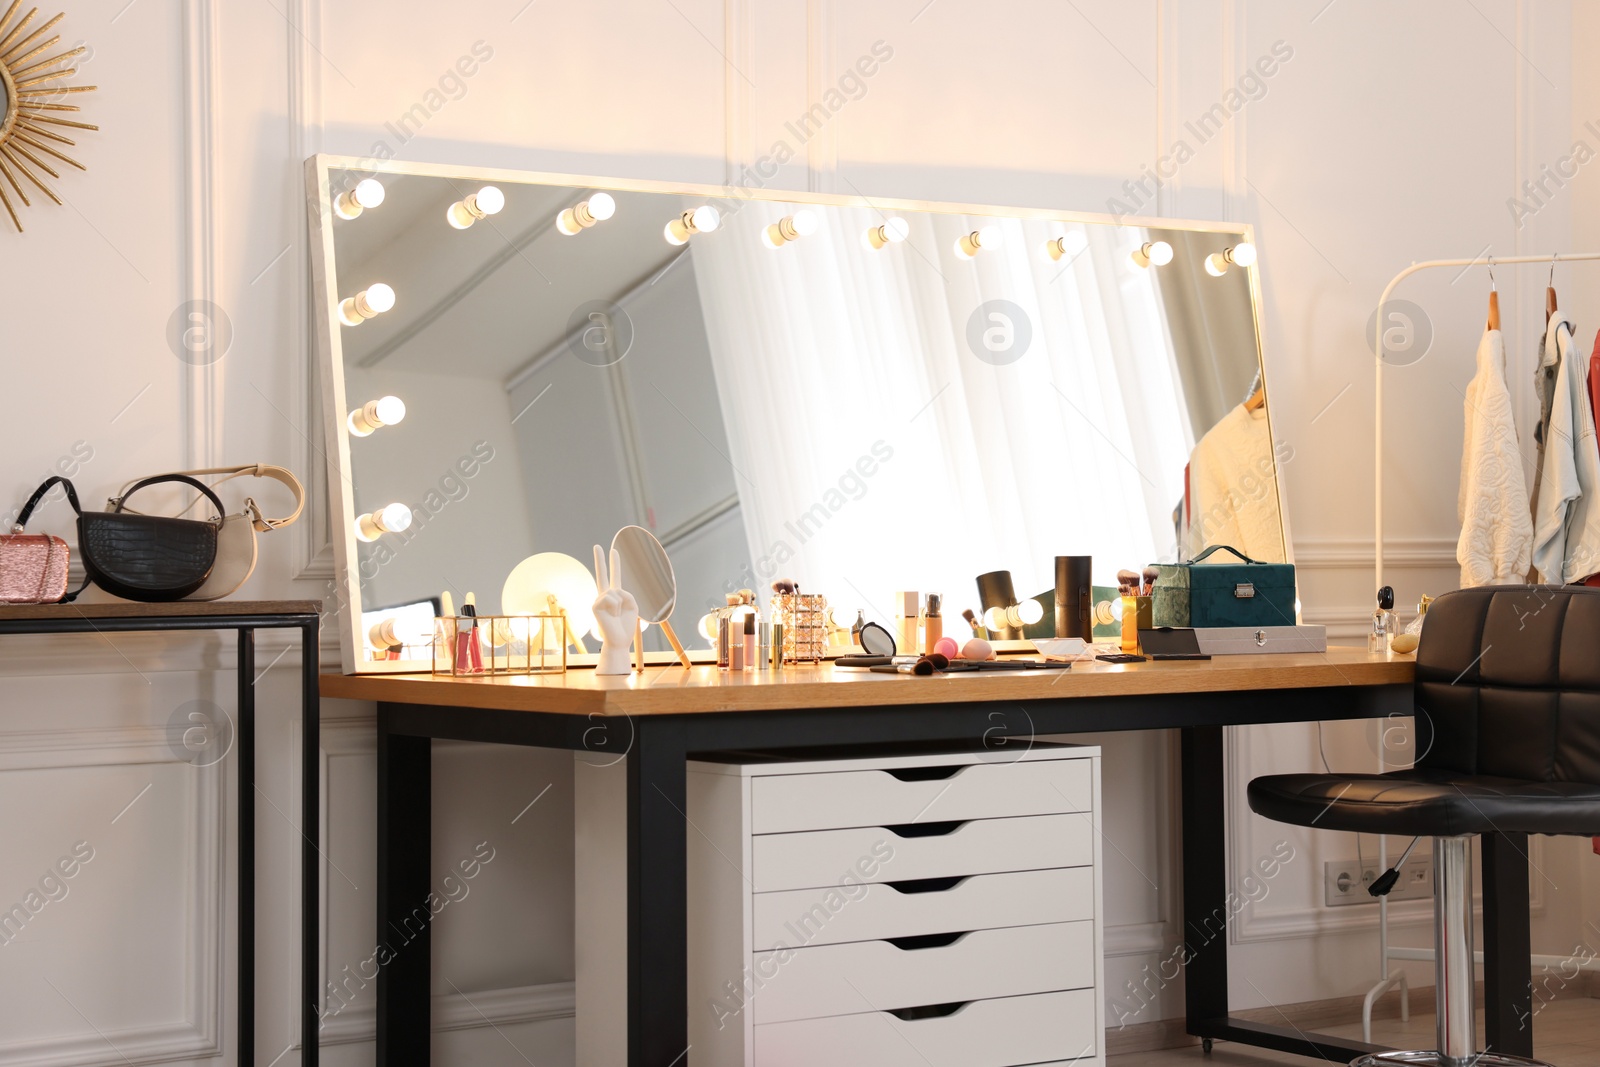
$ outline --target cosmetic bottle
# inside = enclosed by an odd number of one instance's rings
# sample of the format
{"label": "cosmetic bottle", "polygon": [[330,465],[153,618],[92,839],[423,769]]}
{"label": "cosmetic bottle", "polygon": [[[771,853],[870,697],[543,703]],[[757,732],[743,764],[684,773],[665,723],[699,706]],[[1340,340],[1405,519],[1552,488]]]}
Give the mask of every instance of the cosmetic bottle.
{"label": "cosmetic bottle", "polygon": [[897,647],[906,652],[913,652],[920,647],[918,640],[919,628],[920,599],[917,591],[904,591],[896,594],[897,616]]}
{"label": "cosmetic bottle", "polygon": [[1390,638],[1397,632],[1397,621],[1393,611],[1394,603],[1394,592],[1391,586],[1384,586],[1379,591],[1377,597],[1377,610],[1373,613],[1372,629],[1369,635],[1369,652],[1387,652]]}
{"label": "cosmetic bottle", "polygon": [[1418,605],[1418,615],[1404,627],[1404,633],[1420,636],[1425,622],[1426,614],[1434,598],[1423,594]]}
{"label": "cosmetic bottle", "polygon": [[866,623],[864,616],[864,609],[858,609],[858,616],[851,628],[852,644],[858,648],[861,644],[861,632]]}
{"label": "cosmetic bottle", "polygon": [[757,616],[753,611],[744,617],[743,636],[743,668],[746,672],[755,670],[757,665]]}
{"label": "cosmetic bottle", "polygon": [[745,668],[745,658],[744,654],[745,644],[743,634],[740,628],[740,621],[735,617],[730,623],[729,664],[730,672],[742,673]]}
{"label": "cosmetic bottle", "polygon": [[937,593],[928,593],[926,600],[926,608],[923,618],[923,654],[931,654],[942,637],[942,618],[941,614],[942,596]]}
{"label": "cosmetic bottle", "polygon": [[771,636],[770,665],[772,669],[777,670],[781,668],[783,664],[785,633],[784,624],[780,621],[774,621],[771,626]]}

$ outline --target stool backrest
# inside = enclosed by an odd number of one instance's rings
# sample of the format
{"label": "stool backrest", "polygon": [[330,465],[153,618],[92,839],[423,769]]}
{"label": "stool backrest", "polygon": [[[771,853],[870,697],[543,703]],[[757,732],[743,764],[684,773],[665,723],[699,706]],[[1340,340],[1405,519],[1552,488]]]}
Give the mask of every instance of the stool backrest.
{"label": "stool backrest", "polygon": [[1417,654],[1415,697],[1418,766],[1531,781],[1572,781],[1600,784],[1600,588],[1525,586],[1478,587],[1441,596],[1431,604]]}

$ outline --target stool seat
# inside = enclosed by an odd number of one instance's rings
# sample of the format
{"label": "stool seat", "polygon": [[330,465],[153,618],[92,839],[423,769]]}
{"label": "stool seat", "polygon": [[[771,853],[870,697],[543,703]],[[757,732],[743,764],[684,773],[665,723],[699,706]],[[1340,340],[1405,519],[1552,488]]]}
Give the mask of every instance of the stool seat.
{"label": "stool seat", "polygon": [[1254,812],[1274,821],[1335,831],[1427,837],[1519,832],[1538,834],[1592,836],[1600,833],[1600,786],[1582,782],[1536,781],[1468,774],[1443,768],[1414,768],[1385,773],[1314,774],[1310,773],[1271,775],[1253,779],[1248,786],[1248,804]]}

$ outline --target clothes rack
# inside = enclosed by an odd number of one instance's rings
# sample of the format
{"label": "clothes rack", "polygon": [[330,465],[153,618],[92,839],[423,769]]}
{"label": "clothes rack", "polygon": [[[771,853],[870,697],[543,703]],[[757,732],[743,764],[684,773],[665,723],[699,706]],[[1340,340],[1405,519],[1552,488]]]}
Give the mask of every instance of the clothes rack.
{"label": "clothes rack", "polygon": [[[1411,275],[1427,269],[1453,267],[1465,269],[1488,267],[1492,284],[1494,266],[1541,265],[1552,269],[1560,262],[1600,261],[1600,252],[1563,252],[1504,257],[1482,256],[1470,259],[1440,259],[1415,262],[1392,277],[1380,297],[1374,332],[1375,371],[1374,491],[1375,515],[1375,589],[1381,589],[1384,583],[1384,406],[1383,311],[1399,284]],[[1391,946],[1388,937],[1388,898],[1379,896],[1379,931],[1380,979],[1365,996],[1362,1019],[1364,1039],[1370,1043],[1372,1013],[1375,1001],[1391,988],[1400,987],[1402,998],[1402,1019],[1409,1019],[1409,992],[1403,971],[1390,969],[1391,960],[1430,961],[1435,958],[1434,949]],[[1535,965],[1558,966],[1573,963],[1565,958],[1534,954],[1530,959]],[[1387,838],[1379,834],[1379,867],[1387,869]],[[1600,959],[1579,964],[1582,970],[1600,972]],[[1387,769],[1380,745],[1378,772]],[[1482,963],[1483,952],[1475,952],[1475,961]]]}

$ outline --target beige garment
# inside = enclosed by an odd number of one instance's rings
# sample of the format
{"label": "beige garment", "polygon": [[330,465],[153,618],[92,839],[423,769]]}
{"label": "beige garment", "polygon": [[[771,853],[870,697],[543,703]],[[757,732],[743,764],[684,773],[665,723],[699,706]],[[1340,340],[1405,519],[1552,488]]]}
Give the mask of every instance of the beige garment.
{"label": "beige garment", "polygon": [[[1287,557],[1280,509],[1273,448],[1265,407],[1250,412],[1242,403],[1233,409],[1198,441],[1191,455],[1189,473],[1189,523],[1183,547],[1185,558],[1191,558],[1212,545],[1229,545],[1258,562],[1285,562]],[[1222,563],[1232,558],[1224,556],[1216,559]]]}
{"label": "beige garment", "polygon": [[1533,543],[1533,526],[1512,406],[1506,382],[1503,337],[1497,329],[1484,334],[1477,351],[1475,375],[1467,389],[1464,407],[1465,425],[1462,468],[1458,497],[1458,514],[1462,527],[1456,550],[1463,588],[1487,584],[1523,582],[1529,569]]}

